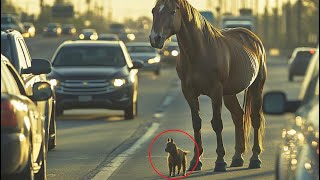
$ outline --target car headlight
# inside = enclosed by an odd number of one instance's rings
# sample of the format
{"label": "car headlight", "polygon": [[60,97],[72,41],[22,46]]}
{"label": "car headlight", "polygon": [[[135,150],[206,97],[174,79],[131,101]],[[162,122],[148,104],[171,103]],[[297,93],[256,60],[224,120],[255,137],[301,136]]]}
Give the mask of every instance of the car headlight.
{"label": "car headlight", "polygon": [[126,80],[124,79],[114,79],[112,82],[112,83],[115,87],[119,87],[123,86],[126,82]]}
{"label": "car headlight", "polygon": [[80,34],[79,37],[79,39],[84,39],[84,34]]}
{"label": "car headlight", "polygon": [[169,56],[170,55],[169,51],[165,50],[163,53],[165,56]]}
{"label": "car headlight", "polygon": [[51,85],[52,86],[56,86],[60,83],[59,82],[57,79],[50,79],[49,82]]}
{"label": "car headlight", "polygon": [[171,53],[172,56],[178,56],[179,54],[179,52],[177,50],[173,50]]}
{"label": "car headlight", "polygon": [[149,64],[159,63],[160,61],[160,57],[157,56],[157,57],[150,59],[148,61]]}

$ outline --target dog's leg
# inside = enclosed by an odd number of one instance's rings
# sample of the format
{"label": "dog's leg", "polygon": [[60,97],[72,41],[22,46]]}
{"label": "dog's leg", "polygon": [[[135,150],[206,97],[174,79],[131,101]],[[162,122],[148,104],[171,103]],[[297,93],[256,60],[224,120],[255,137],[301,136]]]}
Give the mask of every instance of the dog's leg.
{"label": "dog's leg", "polygon": [[174,163],[173,167],[172,171],[173,169],[173,173],[172,177],[175,177],[176,171],[176,163],[175,165]]}
{"label": "dog's leg", "polygon": [[182,170],[183,176],[186,176],[186,170],[187,162],[186,158],[185,158],[182,163]]}
{"label": "dog's leg", "polygon": [[181,169],[181,164],[179,164],[178,167],[178,173],[177,173],[179,176]]}

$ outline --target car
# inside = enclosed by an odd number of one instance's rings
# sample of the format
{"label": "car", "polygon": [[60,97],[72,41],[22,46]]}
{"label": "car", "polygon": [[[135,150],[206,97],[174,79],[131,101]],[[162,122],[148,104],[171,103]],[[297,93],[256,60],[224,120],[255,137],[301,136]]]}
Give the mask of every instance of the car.
{"label": "car", "polygon": [[289,67],[288,74],[288,79],[289,81],[293,81],[294,80],[294,76],[304,76],[309,63],[312,56],[315,52],[316,49],[315,48],[307,47],[297,47],[299,48],[295,48],[288,62]]}
{"label": "car", "polygon": [[120,40],[118,35],[114,34],[99,34],[98,40],[102,40],[113,41],[119,41]]}
{"label": "car", "polygon": [[[51,64],[49,65],[47,64],[48,60],[42,59],[31,59],[30,53],[22,35],[18,31],[12,30],[7,30],[5,31],[1,31],[1,53],[8,58],[18,73],[22,78],[28,94],[32,94],[32,87],[34,83],[42,81],[47,81],[45,74],[51,71],[43,71],[49,68],[51,69]],[[54,91],[53,96],[46,101],[40,102],[35,103],[39,109],[40,113],[45,116],[45,123],[46,137],[48,142],[46,144],[48,150],[54,149],[56,147],[57,139],[56,133],[55,98]],[[29,73],[31,68],[41,66],[43,70],[42,73],[37,74],[33,73]]]}
{"label": "car", "polygon": [[60,36],[62,32],[62,31],[60,23],[48,23],[47,28],[46,26],[43,30],[44,32],[44,36]]}
{"label": "car", "polygon": [[142,70],[155,72],[153,73],[157,75],[161,74],[160,73],[161,65],[161,57],[157,50],[150,46],[150,43],[146,42],[133,42],[129,43],[126,43],[126,46],[131,57],[133,61],[140,60],[144,62],[144,66],[142,69]]}
{"label": "car", "polygon": [[22,34],[24,34],[26,32],[24,27],[23,25],[17,17],[13,15],[9,14],[4,14],[2,15],[1,16],[1,31],[7,30],[9,29],[13,29],[18,31]]}
{"label": "car", "polygon": [[83,29],[80,34],[79,37],[80,40],[96,40],[98,39],[98,35],[96,30],[94,29]]}
{"label": "car", "polygon": [[72,35],[76,34],[77,31],[74,25],[72,24],[63,24],[62,27],[62,34],[68,35]]}
{"label": "car", "polygon": [[132,62],[131,58],[127,51],[126,47],[122,41],[96,41],[77,40],[73,41],[67,41],[61,44],[57,49],[52,58],[52,72],[47,75],[47,79],[51,79],[51,84],[55,84],[57,114],[62,115],[64,110],[68,109],[89,108],[99,108],[119,110],[123,110],[125,119],[133,119],[137,113],[138,79],[137,73],[139,68],[143,66],[143,62]]}
{"label": "car", "polygon": [[[45,144],[44,118],[37,107],[35,103],[47,100],[52,96],[51,85],[46,82],[38,82],[33,84],[32,89],[32,95],[28,95],[25,88],[22,80],[19,75],[6,57],[1,54],[1,179],[34,179],[43,180],[47,179],[46,168],[47,170],[47,150]],[[30,71],[37,73],[39,67],[35,67]]]}
{"label": "car", "polygon": [[280,131],[278,136],[282,135],[282,141],[277,148],[276,163],[275,167],[277,180],[299,179],[304,180],[310,180],[319,179],[319,47],[309,64],[302,86],[298,100],[287,100],[286,92],[278,91],[272,91],[265,94],[263,98],[263,111],[267,114],[281,115],[287,112],[294,113],[294,117],[283,130],[281,135]]}
{"label": "car", "polygon": [[169,44],[168,42],[162,50],[161,49],[161,54],[163,62],[170,64],[175,63],[179,57],[180,53],[178,42],[169,42]]}
{"label": "car", "polygon": [[34,27],[33,23],[28,22],[24,22],[23,24],[26,32],[25,35],[26,33],[26,37],[34,37],[36,32],[35,25]]}

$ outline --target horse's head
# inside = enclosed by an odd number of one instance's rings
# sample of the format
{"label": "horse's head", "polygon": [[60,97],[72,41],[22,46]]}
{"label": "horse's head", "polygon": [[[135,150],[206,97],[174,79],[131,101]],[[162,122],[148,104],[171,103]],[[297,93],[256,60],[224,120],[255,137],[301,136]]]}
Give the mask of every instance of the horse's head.
{"label": "horse's head", "polygon": [[165,41],[171,36],[176,33],[180,30],[181,22],[181,15],[178,0],[158,0],[155,6],[152,10],[153,18],[153,23],[151,33],[149,37],[150,38],[150,42],[152,47],[161,49],[164,45]]}

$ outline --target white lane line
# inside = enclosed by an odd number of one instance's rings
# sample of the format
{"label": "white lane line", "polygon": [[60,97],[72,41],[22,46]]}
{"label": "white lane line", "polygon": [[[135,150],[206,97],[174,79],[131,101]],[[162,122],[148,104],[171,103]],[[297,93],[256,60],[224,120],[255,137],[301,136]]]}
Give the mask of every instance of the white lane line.
{"label": "white lane line", "polygon": [[100,169],[100,171],[91,179],[96,180],[107,180],[117,169],[122,163],[128,159],[130,155],[134,154],[141,146],[144,143],[154,134],[159,127],[160,124],[158,123],[152,123],[151,127],[148,130],[145,134],[128,149],[116,157],[108,164],[104,167]]}

